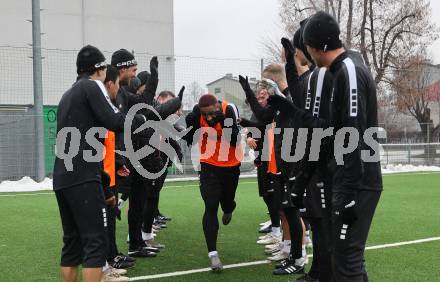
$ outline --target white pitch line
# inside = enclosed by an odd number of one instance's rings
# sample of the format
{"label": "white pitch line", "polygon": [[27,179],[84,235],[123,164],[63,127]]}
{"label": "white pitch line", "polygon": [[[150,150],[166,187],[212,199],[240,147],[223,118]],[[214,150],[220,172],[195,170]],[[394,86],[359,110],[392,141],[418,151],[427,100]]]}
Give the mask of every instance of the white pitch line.
{"label": "white pitch line", "polygon": [[[130,278],[129,281],[148,280],[162,278],[178,276],[186,275],[211,271],[211,268],[204,268],[200,269],[195,269],[191,270],[174,272],[161,274],[142,276]],[[271,263],[269,262],[271,261],[263,260],[261,261],[256,261],[252,262],[242,263],[227,265],[224,266],[224,269],[228,269],[241,267],[252,266]]]}
{"label": "white pitch line", "polygon": [[[134,277],[130,278],[129,281],[149,280],[162,278],[180,276],[198,273],[208,272],[212,270],[209,268],[203,268],[199,269],[196,269],[184,271],[180,271],[160,274],[142,276]],[[433,238],[428,238],[410,241],[399,242],[366,247],[366,250],[373,250],[389,248],[423,243],[436,241],[440,241],[440,237],[431,237]],[[271,263],[267,260],[262,260],[260,261],[249,262],[227,265],[224,266],[224,269],[228,269],[259,265]],[[309,259],[313,255],[308,255]]]}
{"label": "white pitch line", "polygon": [[440,237],[432,237],[430,238],[422,239],[410,241],[393,243],[378,245],[374,246],[366,247],[366,250],[370,250],[383,249],[388,248],[401,246],[408,245],[417,244],[435,241],[440,241]]}

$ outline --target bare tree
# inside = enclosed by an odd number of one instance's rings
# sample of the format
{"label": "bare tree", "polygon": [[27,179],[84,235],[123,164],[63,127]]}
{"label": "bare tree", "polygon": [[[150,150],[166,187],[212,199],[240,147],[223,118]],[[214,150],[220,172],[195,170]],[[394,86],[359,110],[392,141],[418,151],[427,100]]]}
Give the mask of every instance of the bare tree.
{"label": "bare tree", "polygon": [[269,37],[263,37],[260,43],[262,50],[265,55],[264,59],[266,63],[274,63],[281,62],[283,61],[282,56],[282,47],[280,43],[279,44],[279,39],[277,39]]}
{"label": "bare tree", "polygon": [[280,0],[280,17],[286,31],[291,35],[299,26],[299,22],[320,10],[325,10],[334,16],[340,24],[342,37],[347,47],[358,49],[361,53],[366,63],[374,75],[375,83],[388,82],[392,79],[393,70],[399,68],[400,59],[415,53],[419,50],[424,49],[438,37],[438,29],[431,21],[431,9],[428,0],[414,1],[410,0],[295,0]]}
{"label": "bare tree", "polygon": [[[424,53],[419,53],[408,58],[405,63],[402,64],[402,68],[395,71],[395,74],[391,83],[395,93],[396,102],[397,108],[400,112],[408,114],[415,118],[418,122],[425,142],[429,143],[433,141],[433,138],[436,132],[438,132],[440,125],[434,126],[431,117],[431,108],[434,104],[431,98],[431,87],[435,82],[433,66],[428,58],[427,59]],[[425,152],[426,153],[436,154],[432,152],[428,148]]]}
{"label": "bare tree", "polygon": [[194,82],[191,82],[186,91],[189,95],[184,95],[184,110],[191,110],[193,106],[197,104],[199,99],[203,94],[205,90],[204,89],[197,81],[192,81]]}

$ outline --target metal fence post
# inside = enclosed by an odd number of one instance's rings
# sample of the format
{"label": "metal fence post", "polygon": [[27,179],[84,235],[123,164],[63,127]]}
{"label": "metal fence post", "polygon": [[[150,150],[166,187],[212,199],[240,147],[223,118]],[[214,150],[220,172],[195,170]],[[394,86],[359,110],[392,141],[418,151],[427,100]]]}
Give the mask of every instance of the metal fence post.
{"label": "metal fence post", "polygon": [[428,145],[427,143],[428,151],[428,164],[431,164],[430,151],[431,148],[430,143],[431,143],[430,140],[430,134],[431,124],[429,123],[427,123],[427,141]]}
{"label": "metal fence post", "polygon": [[36,169],[36,181],[42,181],[45,176],[44,141],[43,110],[42,71],[41,41],[40,11],[40,0],[32,0],[32,33],[33,65],[33,83],[35,123],[36,151],[35,165]]}

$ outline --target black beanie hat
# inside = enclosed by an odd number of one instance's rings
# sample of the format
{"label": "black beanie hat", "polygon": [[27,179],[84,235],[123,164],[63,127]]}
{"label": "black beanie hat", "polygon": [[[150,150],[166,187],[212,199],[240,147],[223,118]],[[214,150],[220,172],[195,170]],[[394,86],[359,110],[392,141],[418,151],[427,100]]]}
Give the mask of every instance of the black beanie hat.
{"label": "black beanie hat", "polygon": [[305,45],[303,37],[304,33],[304,28],[308,20],[309,19],[305,19],[300,22],[299,36],[299,40],[300,48],[303,52],[305,56],[309,62],[313,63],[313,60],[311,56],[308,52],[306,45]]}
{"label": "black beanie hat", "polygon": [[138,72],[137,78],[140,80],[141,86],[147,83],[148,80],[150,76],[150,73],[147,71],[143,71],[139,73]]}
{"label": "black beanie hat", "polygon": [[342,47],[342,43],[339,37],[340,33],[339,25],[333,17],[329,14],[325,12],[320,11],[310,17],[305,25],[303,34],[303,38],[304,44],[317,49],[325,51],[329,50],[333,50]]}
{"label": "black beanie hat", "polygon": [[122,49],[115,51],[112,56],[111,65],[119,69],[122,68],[127,68],[131,66],[137,65],[137,63],[135,59],[134,60],[134,55],[127,50],[126,49]]}
{"label": "black beanie hat", "polygon": [[86,45],[80,50],[77,56],[76,64],[77,68],[77,73],[79,74],[87,72],[94,72],[99,69],[104,69],[107,65],[105,61],[105,57],[99,49],[95,47],[90,45]]}
{"label": "black beanie hat", "polygon": [[294,47],[298,49],[301,49],[300,38],[301,37],[300,34],[300,29],[298,29],[295,33],[293,38],[293,42],[292,42]]}

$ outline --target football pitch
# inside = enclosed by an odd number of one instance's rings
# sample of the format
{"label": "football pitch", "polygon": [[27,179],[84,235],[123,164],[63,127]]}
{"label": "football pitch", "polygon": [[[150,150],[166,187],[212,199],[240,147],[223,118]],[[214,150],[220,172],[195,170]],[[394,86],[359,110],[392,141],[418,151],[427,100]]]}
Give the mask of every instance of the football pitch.
{"label": "football pitch", "polygon": [[[155,279],[162,281],[287,281],[298,276],[274,277],[271,273],[273,265],[263,262],[266,258],[263,247],[256,244],[259,223],[268,220],[264,203],[258,196],[255,179],[242,179],[237,190],[237,207],[230,225],[220,226],[218,249],[223,265],[230,265],[220,274],[214,274],[207,271],[208,261],[201,223],[203,207],[197,182],[179,183],[168,183],[161,193],[160,211],[173,219],[168,223],[168,227],[159,233],[157,240],[167,246],[156,258],[138,259],[135,267],[129,270],[128,275],[134,282]],[[384,189],[371,229],[366,253],[367,269],[371,281],[440,281],[440,173],[411,173],[384,175]],[[31,193],[0,193],[0,281],[59,281],[59,259],[61,247],[61,228],[58,210],[54,194],[50,191]],[[122,221],[118,222],[117,237],[120,250],[127,253],[127,221],[125,211]]]}

